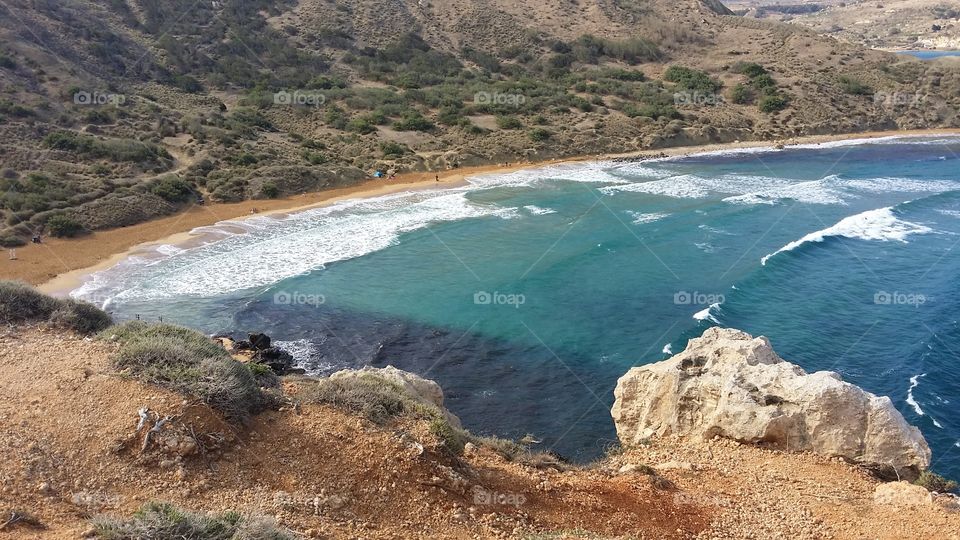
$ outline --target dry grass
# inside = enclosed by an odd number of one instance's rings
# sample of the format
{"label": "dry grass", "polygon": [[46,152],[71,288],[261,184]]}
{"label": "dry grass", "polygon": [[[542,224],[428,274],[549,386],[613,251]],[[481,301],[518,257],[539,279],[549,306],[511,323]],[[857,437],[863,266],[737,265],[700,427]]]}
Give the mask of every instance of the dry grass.
{"label": "dry grass", "polygon": [[262,373],[254,374],[246,365],[235,360],[221,347],[199,332],[169,324],[147,324],[137,320],[106,329],[100,334],[101,338],[120,343],[120,347],[113,359],[114,368],[139,380],[195,396],[222,412],[229,420],[244,421],[249,415],[264,409],[275,399],[261,389],[257,377],[264,377]]}
{"label": "dry grass", "polygon": [[13,324],[29,322],[48,322],[59,328],[68,329],[81,334],[91,334],[102,330],[110,325],[112,321],[106,313],[92,305],[71,299],[61,300],[43,294],[24,283],[12,281],[0,281],[0,324]]}
{"label": "dry grass", "polygon": [[93,519],[96,537],[105,540],[181,540],[185,539],[202,540],[294,540],[294,535],[279,528],[272,519],[256,516],[247,516],[237,512],[227,512],[220,514],[203,514],[187,511],[168,503],[156,502],[148,502],[128,519],[120,519],[103,516]]}

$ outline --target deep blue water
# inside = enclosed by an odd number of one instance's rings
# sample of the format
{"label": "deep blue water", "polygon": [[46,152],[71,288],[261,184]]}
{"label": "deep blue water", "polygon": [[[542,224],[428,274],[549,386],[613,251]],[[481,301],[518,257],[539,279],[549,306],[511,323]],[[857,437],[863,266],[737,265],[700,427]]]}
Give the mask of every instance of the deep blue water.
{"label": "deep blue water", "polygon": [[463,188],[409,193],[307,211],[283,219],[264,217],[207,228],[208,244],[185,250],[168,247],[95,276],[78,294],[103,302],[119,317],[162,318],[211,332],[265,331],[295,350],[305,367],[322,374],[347,366],[391,364],[438,380],[447,392],[448,405],[473,432],[518,437],[530,432],[543,440],[542,446],[575,459],[590,459],[616,439],[609,411],[616,379],[632,366],[662,360],[713,324],[769,336],[780,355],[810,371],[828,369],[875,393],[889,396],[908,420],[921,428],[933,449],[936,470],[960,477],[960,327],[960,249],[960,138],[913,138],[860,143],[721,153],[640,163],[579,163],[476,178]]}
{"label": "deep blue water", "polygon": [[903,54],[913,56],[923,60],[929,60],[943,57],[960,56],[960,51],[946,50],[903,50],[901,51],[897,51],[897,54]]}

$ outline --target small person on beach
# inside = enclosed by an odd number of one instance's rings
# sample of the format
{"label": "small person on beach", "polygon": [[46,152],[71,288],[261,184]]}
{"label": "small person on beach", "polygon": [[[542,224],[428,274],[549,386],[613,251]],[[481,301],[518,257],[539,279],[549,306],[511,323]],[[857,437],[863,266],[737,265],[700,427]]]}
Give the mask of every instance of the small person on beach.
{"label": "small person on beach", "polygon": [[438,182],[439,182],[439,175],[437,175],[439,174],[435,175],[435,181]]}
{"label": "small person on beach", "polygon": [[17,260],[16,251],[15,249],[10,249],[9,252],[9,260],[13,261],[16,260]]}

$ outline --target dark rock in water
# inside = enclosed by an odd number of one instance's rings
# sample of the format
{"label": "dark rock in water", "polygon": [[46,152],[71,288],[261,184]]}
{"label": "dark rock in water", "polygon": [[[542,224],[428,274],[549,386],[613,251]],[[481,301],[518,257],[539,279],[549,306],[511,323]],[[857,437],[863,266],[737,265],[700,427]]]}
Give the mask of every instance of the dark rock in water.
{"label": "dark rock in water", "polygon": [[239,340],[234,342],[233,347],[233,351],[242,351],[253,350],[252,344],[247,340]]}
{"label": "dark rock in water", "polygon": [[258,350],[253,357],[251,361],[269,366],[276,374],[280,375],[291,374],[294,369],[294,359],[292,355],[286,351],[278,347],[270,347],[264,349]]}
{"label": "dark rock in water", "polygon": [[661,159],[669,157],[666,153],[662,152],[654,154],[640,154],[629,156],[616,157],[611,160],[615,163],[630,163],[641,162],[654,159]]}
{"label": "dark rock in water", "polygon": [[267,335],[263,333],[250,333],[248,336],[249,341],[253,348],[257,350],[263,350],[271,348],[271,338]]}

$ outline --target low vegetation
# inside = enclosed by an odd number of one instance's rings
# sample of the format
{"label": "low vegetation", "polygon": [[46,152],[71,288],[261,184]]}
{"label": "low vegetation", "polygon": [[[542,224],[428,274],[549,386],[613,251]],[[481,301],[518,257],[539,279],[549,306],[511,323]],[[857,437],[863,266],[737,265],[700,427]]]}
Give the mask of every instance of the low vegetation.
{"label": "low vegetation", "polygon": [[931,471],[923,471],[914,483],[923,487],[932,492],[943,493],[948,493],[955,492],[958,487],[958,482],[951,480]]}
{"label": "low vegetation", "polygon": [[678,66],[674,65],[669,67],[664,74],[663,78],[666,81],[675,83],[680,89],[708,94],[718,91],[723,86],[720,82],[710,77],[706,72],[682,66]]}
{"label": "low vegetation", "polygon": [[747,76],[747,84],[739,84],[731,90],[731,100],[738,104],[747,104],[755,102],[761,112],[768,113],[778,112],[786,108],[789,104],[789,98],[780,91],[775,80],[763,66],[753,62],[739,62],[733,66],[733,72]]}
{"label": "low vegetation", "polygon": [[98,337],[119,344],[119,348],[113,359],[114,367],[123,373],[143,382],[154,384],[197,397],[221,412],[230,420],[242,421],[272,404],[276,397],[261,389],[262,381],[257,381],[268,374],[252,371],[247,365],[235,360],[220,346],[201,333],[186,328],[168,324],[150,324],[139,321],[132,321],[105,329]]}
{"label": "low vegetation", "polygon": [[129,162],[167,166],[172,159],[168,152],[155,144],[127,139],[103,139],[88,135],[67,131],[56,131],[46,136],[43,141],[47,146],[53,149],[73,152],[88,158],[104,158],[117,162]]}
{"label": "low vegetation", "polygon": [[93,528],[96,538],[103,540],[180,540],[185,539],[208,540],[293,540],[297,536],[279,527],[271,518],[252,516],[230,511],[218,514],[190,512],[164,502],[148,502],[134,513],[132,517],[124,519],[101,516],[93,519]]}
{"label": "low vegetation", "polygon": [[446,450],[456,455],[462,454],[465,443],[474,438],[466,431],[452,425],[437,407],[417,401],[410,396],[398,385],[374,373],[362,373],[354,377],[344,378],[332,378],[313,380],[302,396],[304,401],[329,405],[344,410],[358,414],[379,425],[386,425],[395,420],[403,418],[429,422],[429,430],[442,444]]}
{"label": "low vegetation", "polygon": [[0,324],[13,324],[46,322],[56,327],[74,331],[81,334],[91,334],[107,328],[112,322],[109,315],[92,305],[71,299],[57,299],[41,293],[26,284],[13,281],[0,281]]}

